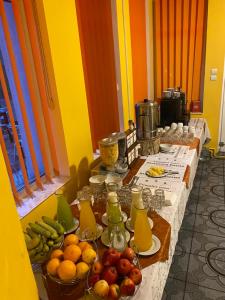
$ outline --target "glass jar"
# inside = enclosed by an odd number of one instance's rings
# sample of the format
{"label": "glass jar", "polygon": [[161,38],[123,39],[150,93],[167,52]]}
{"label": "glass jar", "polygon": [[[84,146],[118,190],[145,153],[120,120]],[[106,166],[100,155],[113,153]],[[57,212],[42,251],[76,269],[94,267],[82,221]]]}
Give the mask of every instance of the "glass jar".
{"label": "glass jar", "polygon": [[88,187],[84,187],[82,191],[78,192],[78,197],[80,209],[80,235],[82,239],[87,239],[94,240],[97,234],[97,229],[95,217],[91,207],[91,201],[92,203],[90,188]]}
{"label": "glass jar", "polygon": [[136,203],[135,205],[136,215],[134,229],[134,245],[136,249],[137,252],[144,252],[150,249],[152,245],[152,233],[150,225],[147,214],[148,212],[149,205],[147,201],[143,200],[142,199],[142,203]]}
{"label": "glass jar", "polygon": [[119,153],[118,146],[118,140],[114,138],[105,138],[99,141],[99,147],[101,158],[103,163],[109,171],[114,171],[114,166],[118,158]]}

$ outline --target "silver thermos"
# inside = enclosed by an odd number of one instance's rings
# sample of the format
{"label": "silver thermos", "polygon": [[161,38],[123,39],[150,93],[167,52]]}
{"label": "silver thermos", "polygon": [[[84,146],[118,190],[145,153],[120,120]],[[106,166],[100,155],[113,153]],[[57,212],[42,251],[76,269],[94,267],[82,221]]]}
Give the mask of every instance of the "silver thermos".
{"label": "silver thermos", "polygon": [[139,140],[145,139],[151,139],[155,137],[157,133],[157,126],[159,126],[160,122],[160,114],[159,112],[160,108],[158,103],[154,101],[145,99],[144,102],[136,104],[135,106],[136,116],[137,136]]}

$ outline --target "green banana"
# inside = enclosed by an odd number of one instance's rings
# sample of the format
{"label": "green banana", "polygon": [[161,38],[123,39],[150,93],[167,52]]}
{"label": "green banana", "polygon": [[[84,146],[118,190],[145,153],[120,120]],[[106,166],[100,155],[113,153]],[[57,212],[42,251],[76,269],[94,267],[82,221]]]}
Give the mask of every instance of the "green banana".
{"label": "green banana", "polygon": [[39,245],[41,237],[40,239],[40,236],[36,235],[31,239],[30,237],[30,239],[26,236],[28,235],[24,235],[26,244],[28,250],[31,250],[35,248]]}
{"label": "green banana", "polygon": [[44,255],[40,253],[38,253],[33,257],[31,258],[31,262],[34,263],[42,262],[45,256],[45,253]]}
{"label": "green banana", "polygon": [[64,234],[64,230],[65,231],[62,225],[56,221],[55,221],[50,218],[46,216],[43,216],[42,219],[44,222],[54,228],[58,233],[60,235]]}
{"label": "green banana", "polygon": [[60,248],[61,244],[61,242],[58,243],[53,245],[52,248],[55,249]]}
{"label": "green banana", "polygon": [[35,232],[29,227],[28,226],[26,230],[27,232],[30,236],[32,238],[34,238],[40,235]]}
{"label": "green banana", "polygon": [[33,250],[28,250],[29,257],[32,258],[34,257],[36,253],[36,249],[31,249]]}
{"label": "green banana", "polygon": [[37,253],[41,252],[43,248],[44,244],[43,244],[42,240],[41,240],[38,246],[35,248],[36,252]]}
{"label": "green banana", "polygon": [[52,237],[51,236],[51,233],[39,225],[38,224],[30,223],[29,224],[29,225],[34,232],[41,234],[48,238]]}
{"label": "green banana", "polygon": [[58,234],[56,230],[51,226],[42,221],[38,221],[40,222],[35,222],[46,230],[50,232],[51,233],[51,237],[52,239],[56,239],[58,238]]}
{"label": "green banana", "polygon": [[54,245],[54,241],[50,240],[47,242],[48,246],[52,247]]}
{"label": "green banana", "polygon": [[49,251],[49,247],[46,243],[45,245],[44,243],[43,252],[47,253]]}

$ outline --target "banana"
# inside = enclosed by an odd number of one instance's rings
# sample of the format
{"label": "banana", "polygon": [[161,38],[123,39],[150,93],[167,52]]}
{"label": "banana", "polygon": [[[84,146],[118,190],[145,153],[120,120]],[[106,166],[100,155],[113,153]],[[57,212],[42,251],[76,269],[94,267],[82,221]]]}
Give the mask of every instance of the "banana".
{"label": "banana", "polygon": [[38,221],[40,222],[35,222],[46,230],[50,232],[51,233],[51,237],[52,239],[56,239],[58,238],[58,234],[56,230],[51,226],[42,221]]}
{"label": "banana", "polygon": [[59,223],[55,221],[48,217],[44,216],[43,215],[42,219],[44,222],[54,228],[58,233],[60,235],[64,234],[64,230],[65,231],[62,225]]}
{"label": "banana", "polygon": [[52,237],[51,236],[51,233],[39,225],[38,224],[30,223],[29,224],[29,225],[34,232],[41,234],[48,238]]}

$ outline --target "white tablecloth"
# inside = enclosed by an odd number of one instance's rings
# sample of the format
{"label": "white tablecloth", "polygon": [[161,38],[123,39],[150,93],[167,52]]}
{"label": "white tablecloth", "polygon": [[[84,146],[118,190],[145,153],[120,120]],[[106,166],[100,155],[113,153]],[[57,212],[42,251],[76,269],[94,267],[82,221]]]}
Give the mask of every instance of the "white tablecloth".
{"label": "white tablecloth", "polygon": [[[187,201],[192,187],[198,164],[198,157],[197,152],[194,148],[193,150],[189,150],[185,157],[180,158],[180,161],[190,165],[191,169],[189,186],[188,190],[184,182],[179,183],[179,189],[172,193],[173,196],[171,200],[173,206],[164,207],[159,213],[164,219],[168,221],[171,226],[171,239],[169,253],[169,259],[165,262],[159,262],[152,265],[144,269],[143,270],[143,281],[140,288],[134,298],[140,300],[160,300],[162,297],[162,295],[167,278],[178,238],[178,233],[180,229],[181,225],[183,219]],[[206,138],[210,136],[207,125],[204,119],[197,119],[194,121],[191,120],[191,126],[196,126],[196,135],[200,140],[200,151]],[[171,161],[175,158],[171,156]],[[179,158],[176,159],[179,163]],[[204,123],[206,124],[204,127]]]}

